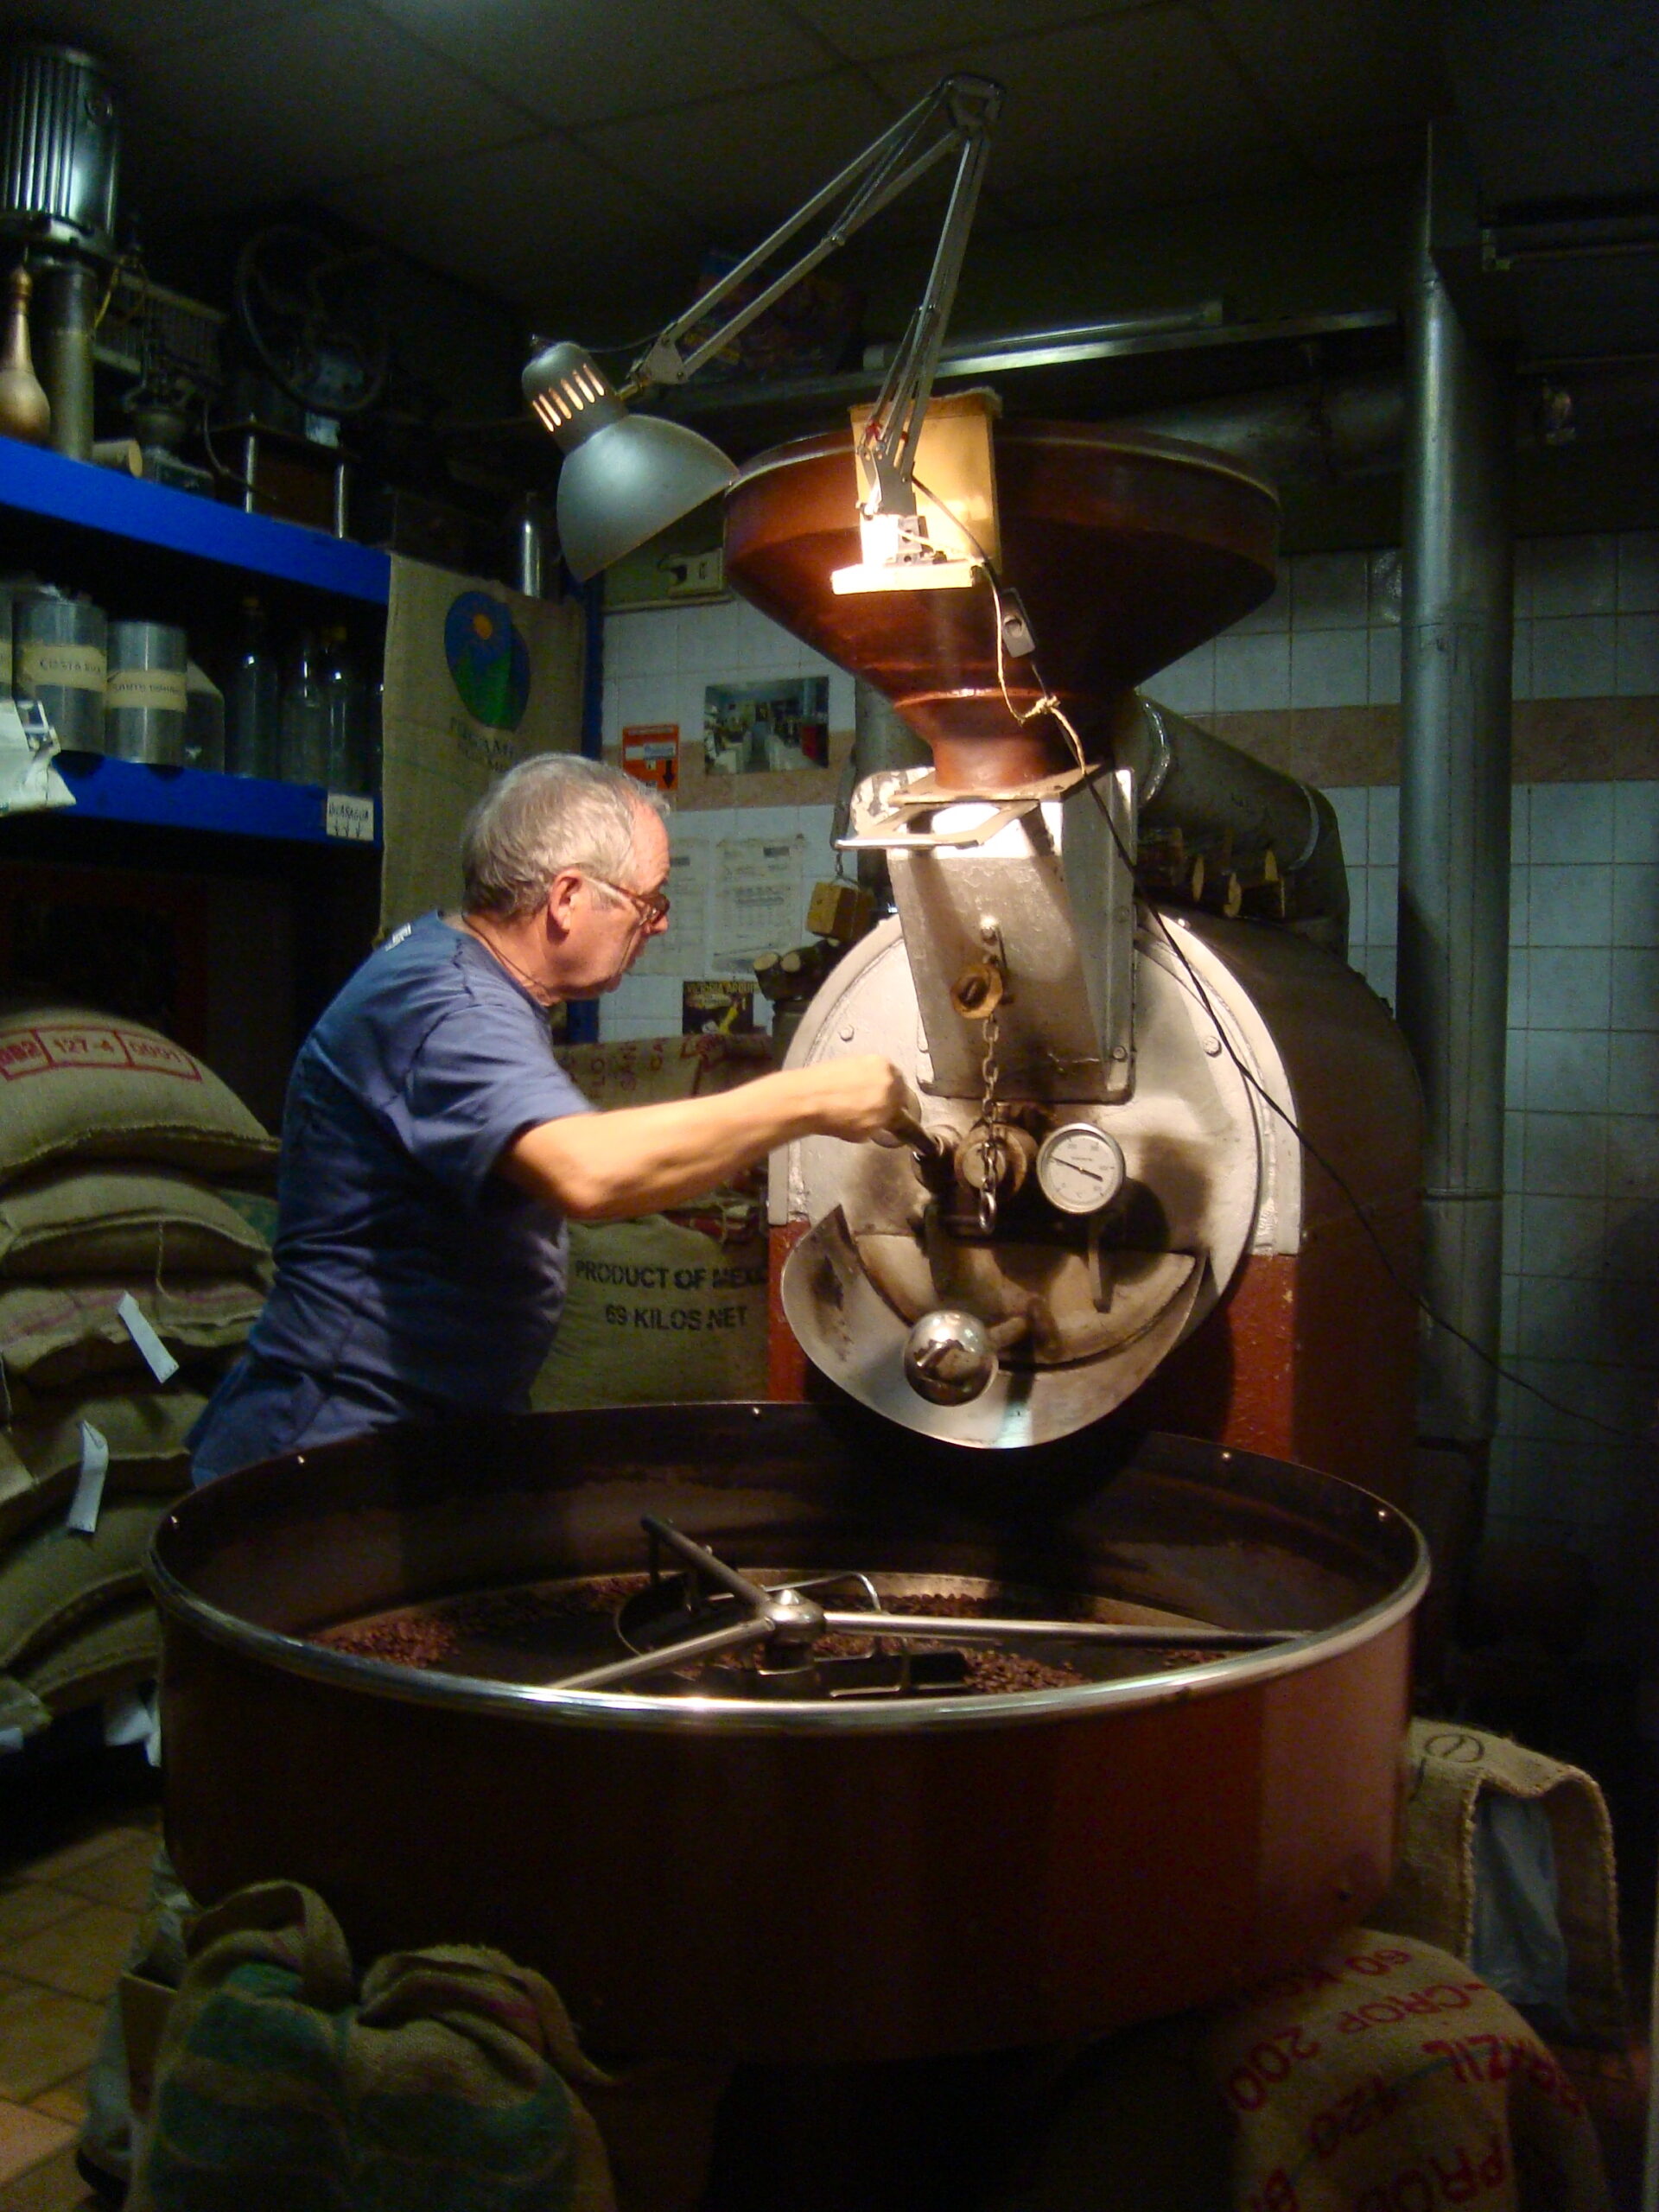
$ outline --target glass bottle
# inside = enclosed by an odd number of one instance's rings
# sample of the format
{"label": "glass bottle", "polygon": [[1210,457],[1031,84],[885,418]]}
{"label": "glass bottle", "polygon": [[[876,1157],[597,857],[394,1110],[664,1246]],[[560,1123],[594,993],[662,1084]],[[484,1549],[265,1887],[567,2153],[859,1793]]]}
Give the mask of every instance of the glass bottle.
{"label": "glass bottle", "polygon": [[339,624],[326,632],[321,673],[327,708],[327,786],[332,791],[364,794],[371,789],[368,779],[366,699],[344,626]]}
{"label": "glass bottle", "polygon": [[264,612],[257,597],[245,598],[236,658],[228,673],[225,689],[225,749],[226,770],[235,775],[270,779],[277,776],[281,685],[277,664],[270,651]]}
{"label": "glass bottle", "polygon": [[324,785],[327,772],[327,708],[321,673],[320,656],[315,634],[308,628],[299,633],[283,686],[280,720],[279,772],[283,779],[302,784]]}

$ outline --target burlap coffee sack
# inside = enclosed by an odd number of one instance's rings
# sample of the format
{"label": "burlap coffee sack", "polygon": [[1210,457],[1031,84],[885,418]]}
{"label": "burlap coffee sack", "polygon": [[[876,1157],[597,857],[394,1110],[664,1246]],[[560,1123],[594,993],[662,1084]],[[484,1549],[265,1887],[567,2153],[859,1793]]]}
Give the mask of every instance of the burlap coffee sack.
{"label": "burlap coffee sack", "polygon": [[674,1102],[728,1090],[770,1071],[774,1064],[769,1039],[758,1035],[676,1036],[560,1047],[556,1057],[589,1103],[601,1109]]}
{"label": "burlap coffee sack", "polygon": [[54,1719],[91,1703],[101,1702],[119,1690],[156,1680],[161,1664],[161,1622],[152,1602],[135,1596],[105,1606],[8,1678],[15,1681],[22,1694],[35,1701],[47,1718]]}
{"label": "burlap coffee sack", "polygon": [[226,1084],[183,1048],[143,1025],[82,1008],[34,1007],[0,1013],[0,1185],[51,1164],[92,1157],[178,1164],[202,1173],[233,1175],[268,1168],[277,1150],[275,1141]]}
{"label": "burlap coffee sack", "polygon": [[129,2212],[201,2212],[225,2202],[321,2201],[423,2206],[434,2212],[692,2212],[702,2194],[722,2069],[656,2066],[619,2077],[594,2065],[580,2047],[562,2002],[545,1978],[489,1949],[448,1945],[386,1955],[357,1980],[342,1934],[321,1897],[295,1884],[270,1882],[239,1891],[188,1924],[186,1963],[157,2052],[149,2126],[140,2145]]}
{"label": "burlap coffee sack", "polygon": [[83,1424],[98,1432],[109,1454],[105,1495],[138,1491],[172,1497],[190,1487],[188,1433],[207,1407],[206,1397],[175,1382],[164,1389],[142,1389],[124,1394],[69,1395],[54,1401],[34,1395],[27,1415],[0,1432],[0,1543],[67,1506],[79,1477],[83,1454]]}
{"label": "burlap coffee sack", "polygon": [[767,1269],[765,1242],[728,1243],[656,1215],[635,1220],[570,1225],[566,1304],[553,1347],[531,1389],[532,1404],[539,1410],[611,1405],[734,1400],[765,1395],[766,1386]]}
{"label": "burlap coffee sack", "polygon": [[7,1548],[0,1556],[0,1666],[33,1687],[32,1665],[97,1612],[144,1593],[144,1562],[153,1530],[169,1507],[163,1498],[122,1498],[105,1504],[91,1535],[64,1531],[58,1524],[41,1525]]}
{"label": "burlap coffee sack", "polygon": [[1234,2003],[1180,2015],[1084,2048],[1028,2115],[1023,2141],[1006,2175],[969,2200],[975,2212],[1438,2212],[1436,2208],[1476,2202],[1486,2212],[1610,2212],[1599,2143],[1579,2090],[1523,2018],[1448,1952],[1361,1928],[1337,1938],[1313,1967],[1278,1979]]}
{"label": "burlap coffee sack", "polygon": [[1617,1885],[1611,1822],[1602,1791],[1590,1775],[1501,1737],[1455,1724],[1413,1721],[1408,1744],[1409,1770],[1400,1856],[1391,1888],[1371,1914],[1373,1925],[1427,1942],[1467,1960],[1472,1946],[1475,1923],[1474,1839],[1478,1804],[1484,1790],[1541,1804],[1550,1823],[1557,1880],[1557,1916],[1567,1952],[1567,2004],[1573,2029],[1587,2038],[1623,2047],[1629,2030],[1618,1945]]}
{"label": "burlap coffee sack", "polygon": [[148,1373],[147,1364],[118,1309],[128,1294],[179,1364],[243,1342],[264,1304],[263,1288],[242,1278],[181,1275],[162,1289],[143,1279],[105,1281],[65,1278],[52,1283],[15,1283],[0,1286],[0,1359],[9,1377],[22,1377],[36,1391],[73,1387],[89,1376]]}
{"label": "burlap coffee sack", "polygon": [[179,1171],[111,1166],[72,1169],[19,1180],[0,1192],[0,1276],[29,1280],[140,1274],[159,1280],[181,1273],[236,1274],[263,1283],[269,1281],[270,1255],[267,1241],[247,1219],[209,1187]]}

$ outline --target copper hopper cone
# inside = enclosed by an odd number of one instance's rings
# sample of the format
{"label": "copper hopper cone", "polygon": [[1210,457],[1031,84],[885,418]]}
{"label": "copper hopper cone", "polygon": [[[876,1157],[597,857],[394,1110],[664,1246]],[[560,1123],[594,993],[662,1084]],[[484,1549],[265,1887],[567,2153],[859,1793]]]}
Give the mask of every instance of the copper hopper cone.
{"label": "copper hopper cone", "polygon": [[995,425],[995,453],[1001,543],[1001,587],[1018,592],[1037,644],[1033,657],[1005,662],[1006,698],[998,676],[995,601],[985,577],[963,588],[836,595],[831,573],[861,560],[850,428],[790,442],[751,461],[727,496],[725,571],[732,588],[828,658],[876,687],[932,749],[940,782],[958,788],[1000,788],[1053,772],[1069,757],[1051,716],[1019,721],[1047,686],[1092,753],[1103,750],[1113,702],[1123,693],[1227,626],[1266,599],[1274,586],[1279,507],[1271,487],[1224,456],[1195,446],[1090,425],[1024,422]]}

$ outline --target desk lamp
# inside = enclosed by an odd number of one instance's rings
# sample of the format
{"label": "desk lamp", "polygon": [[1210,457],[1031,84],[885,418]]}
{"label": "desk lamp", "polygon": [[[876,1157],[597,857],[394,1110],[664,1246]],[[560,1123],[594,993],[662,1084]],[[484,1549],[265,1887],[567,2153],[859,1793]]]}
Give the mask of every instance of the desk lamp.
{"label": "desk lamp", "polygon": [[[836,590],[967,585],[975,571],[972,561],[949,558],[929,542],[912,480],[916,453],[1001,95],[1001,87],[988,79],[960,74],[944,79],[658,336],[616,389],[582,346],[562,340],[537,353],[523,372],[525,397],[564,452],[556,502],[563,559],[583,582],[729,485],[739,473],[726,454],[682,423],[628,412],[628,404],[657,386],[682,384],[861,226],[954,149],[958,164],[928,282],[858,442],[866,493],[859,503],[864,563],[837,573]],[[817,240],[715,329],[702,333],[704,321],[809,223],[826,209],[836,210]]]}

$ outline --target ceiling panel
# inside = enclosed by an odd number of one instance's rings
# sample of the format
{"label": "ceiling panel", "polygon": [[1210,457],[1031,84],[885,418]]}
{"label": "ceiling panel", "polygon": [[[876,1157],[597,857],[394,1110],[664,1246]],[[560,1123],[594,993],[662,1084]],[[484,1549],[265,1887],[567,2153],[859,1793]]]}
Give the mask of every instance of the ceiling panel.
{"label": "ceiling panel", "polygon": [[1044,229],[1085,221],[1100,229],[1115,216],[1211,198],[1222,194],[1267,193],[1288,187],[1300,174],[1300,164],[1283,147],[1257,146],[1245,149],[1198,148],[1173,158],[1153,158],[1118,163],[1095,172],[1036,178],[1002,194],[1000,204],[1011,219],[1028,227]]}
{"label": "ceiling panel", "polygon": [[[26,10],[4,10],[18,16],[17,27],[53,40],[79,44],[117,67],[127,54],[156,50],[219,33],[227,27],[225,0],[41,0]],[[306,13],[315,0],[251,0],[237,10],[237,27],[245,31],[284,16]]]}
{"label": "ceiling panel", "polygon": [[1327,0],[1195,0],[1217,42],[1260,92],[1270,113],[1303,144],[1332,146],[1348,132],[1374,133],[1382,126],[1421,125],[1450,106],[1449,86],[1433,25],[1418,0],[1348,0],[1338,9]]}
{"label": "ceiling panel", "polygon": [[1004,84],[1007,96],[997,126],[988,179],[1000,196],[1020,188],[1043,188],[1058,176],[1130,172],[1147,161],[1168,169],[1192,157],[1213,173],[1217,160],[1270,145],[1277,133],[1196,14],[1185,5],[1166,5],[1126,16],[987,44],[958,47],[940,56],[872,65],[872,76],[899,105],[918,97],[944,67],[983,73]]}
{"label": "ceiling panel", "polygon": [[1659,17],[1648,0],[1452,0],[1443,10],[1447,56],[1487,211],[1572,200],[1616,200],[1659,193]]}
{"label": "ceiling panel", "polygon": [[578,124],[631,115],[822,71],[834,57],[817,37],[770,0],[564,0],[554,10],[543,0],[493,0],[489,8],[457,9],[454,0],[372,0],[378,12],[474,77],[550,121]]}
{"label": "ceiling panel", "polygon": [[595,238],[626,242],[627,251],[680,248],[689,272],[695,269],[699,239],[686,218],[626,181],[615,178],[576,149],[545,137],[442,164],[330,188],[325,198],[334,211],[394,240],[416,257],[467,277],[474,285],[509,294],[549,287],[578,276],[591,286]]}
{"label": "ceiling panel", "polygon": [[327,3],[130,58],[123,76],[134,106],[165,117],[179,130],[238,157],[256,148],[281,152],[298,188],[459,153],[523,136],[527,125],[524,112],[462,78],[359,6],[328,0]]}
{"label": "ceiling panel", "polygon": [[671,200],[702,226],[709,242],[743,249],[758,243],[880,134],[897,111],[854,72],[842,70],[806,83],[751,92],[648,118],[598,127],[587,135],[588,142],[616,168]]}
{"label": "ceiling panel", "polygon": [[790,0],[794,13],[814,26],[845,56],[864,60],[957,47],[968,42],[997,39],[1066,22],[1087,21],[1132,11],[1146,4],[1146,0],[1114,0],[1114,4],[1086,4],[1086,0]]}

